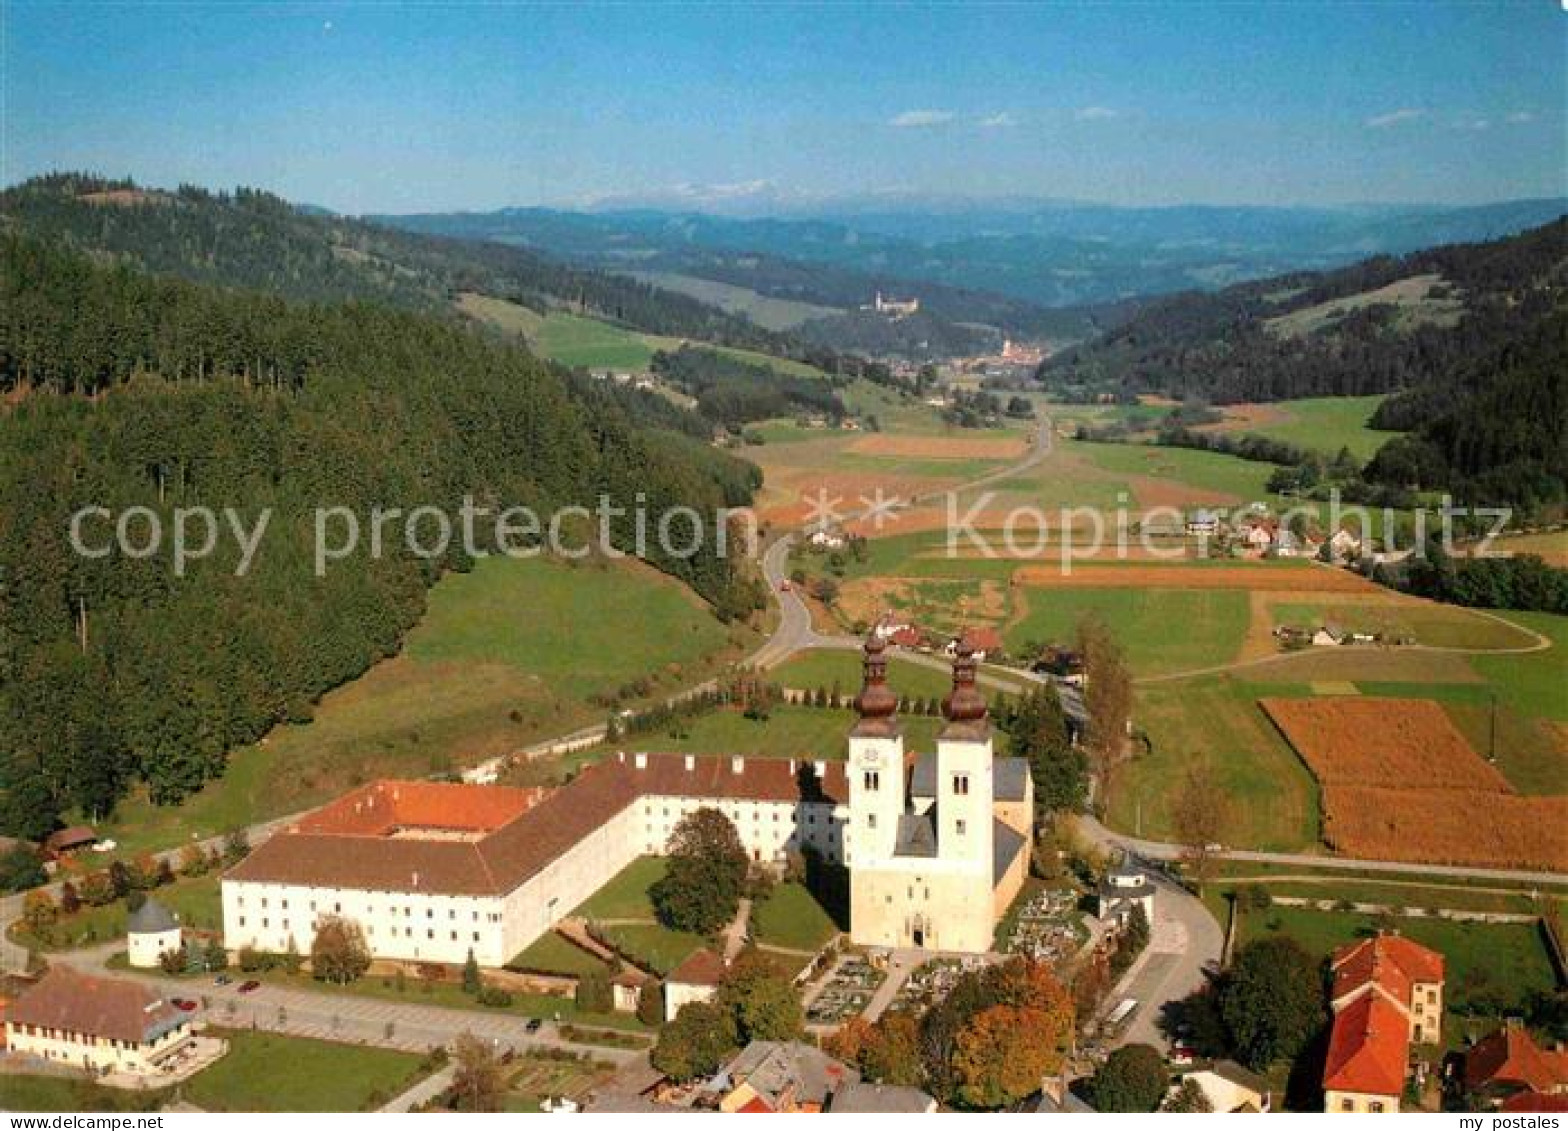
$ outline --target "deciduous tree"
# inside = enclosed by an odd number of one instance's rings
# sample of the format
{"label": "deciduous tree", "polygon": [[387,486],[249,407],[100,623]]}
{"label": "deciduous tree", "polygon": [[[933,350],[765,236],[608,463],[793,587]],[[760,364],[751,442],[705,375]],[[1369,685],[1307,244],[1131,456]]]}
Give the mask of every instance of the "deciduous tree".
{"label": "deciduous tree", "polygon": [[704,807],[684,816],[673,829],[667,849],[666,872],[649,890],[659,920],[670,928],[704,935],[714,933],[732,920],[738,910],[750,862],[734,825],[717,809]]}
{"label": "deciduous tree", "polygon": [[371,954],[358,921],[335,915],[326,915],[320,920],[311,947],[312,973],[317,979],[343,984],[355,981],[367,971],[371,962]]}

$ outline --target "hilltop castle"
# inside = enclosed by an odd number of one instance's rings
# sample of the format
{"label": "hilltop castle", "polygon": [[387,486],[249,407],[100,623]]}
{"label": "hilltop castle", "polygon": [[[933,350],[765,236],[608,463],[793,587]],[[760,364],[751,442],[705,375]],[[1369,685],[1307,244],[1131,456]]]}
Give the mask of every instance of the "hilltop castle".
{"label": "hilltop castle", "polygon": [[851,878],[851,938],[864,945],[980,952],[990,949],[995,924],[1026,878],[1033,809],[1032,784],[1024,760],[994,757],[986,703],[975,684],[975,656],[960,649],[935,753],[907,753],[897,718],[898,697],[886,683],[886,643],[874,636],[865,643],[864,676],[845,762],[622,752],[585,769],[567,785],[547,791],[409,781],[373,781],[282,829],[224,875],[222,886],[225,945],[275,952],[308,952],[320,916],[334,914],[357,920],[375,957],[461,964],[471,952],[482,966],[503,966],[639,856],[662,854],[677,822],[699,808],[716,808],[729,818],[754,861],[780,865],[791,852],[809,852],[847,867]]}

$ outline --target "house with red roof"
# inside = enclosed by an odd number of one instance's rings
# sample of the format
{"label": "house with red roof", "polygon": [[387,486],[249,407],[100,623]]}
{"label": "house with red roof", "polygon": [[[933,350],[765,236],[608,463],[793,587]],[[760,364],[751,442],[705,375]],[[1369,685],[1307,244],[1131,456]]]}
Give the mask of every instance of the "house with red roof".
{"label": "house with red roof", "polygon": [[1549,1049],[1542,1048],[1517,1018],[1510,1018],[1503,1027],[1471,1047],[1465,1054],[1463,1079],[1467,1092],[1494,1103],[1503,1104],[1520,1097],[1559,1097],[1568,1101],[1568,1053],[1560,1045]]}
{"label": "house with red roof", "polygon": [[1411,1065],[1411,1046],[1441,1043],[1445,963],[1442,955],[1390,931],[1336,949],[1330,960],[1330,1004],[1334,1017],[1323,1077],[1326,1112],[1369,1113],[1397,1113]]}

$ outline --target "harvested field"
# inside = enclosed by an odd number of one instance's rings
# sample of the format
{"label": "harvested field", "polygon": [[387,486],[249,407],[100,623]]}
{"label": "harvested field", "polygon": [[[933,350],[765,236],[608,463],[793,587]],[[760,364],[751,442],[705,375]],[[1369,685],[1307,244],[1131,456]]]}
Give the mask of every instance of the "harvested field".
{"label": "harvested field", "polygon": [[1446,790],[1376,788],[1340,786],[1324,788],[1324,841],[1333,849],[1349,856],[1395,860],[1568,871],[1568,797],[1523,797],[1511,794],[1488,794],[1469,800]]}
{"label": "harvested field", "polygon": [[906,614],[917,623],[938,629],[956,629],[964,626],[997,625],[1008,615],[1007,592],[1000,583],[990,580],[954,580],[869,577],[849,581],[842,585],[838,603],[841,613],[851,621],[873,622],[885,612],[894,611]]}
{"label": "harvested field", "polygon": [[1322,784],[1323,839],[1333,850],[1350,856],[1419,862],[1557,870],[1568,870],[1568,796],[1520,797],[1500,772],[1477,755],[1440,705],[1429,700],[1359,698],[1263,699],[1259,703]]}
{"label": "harvested field", "polygon": [[1020,459],[1026,454],[1028,446],[1025,437],[989,438],[895,435],[882,433],[864,436],[850,445],[848,449],[855,454],[882,457],[929,459],[989,459],[1008,461]]}
{"label": "harvested field", "polygon": [[1252,670],[1258,678],[1296,682],[1332,680],[1452,684],[1476,684],[1484,681],[1464,655],[1403,648],[1359,647],[1322,647],[1280,656]]}
{"label": "harvested field", "polygon": [[1430,700],[1335,696],[1305,699],[1261,699],[1260,704],[1324,786],[1373,786],[1400,788],[1418,785],[1422,789],[1500,792],[1512,791],[1503,775],[1477,755],[1438,703]]}
{"label": "harvested field", "polygon": [[1018,584],[1047,588],[1146,588],[1297,592],[1361,592],[1378,591],[1374,584],[1345,570],[1309,565],[1146,565],[1138,564],[1116,565],[1075,565],[1069,574],[1055,567],[1027,566],[1020,568],[1014,578]]}

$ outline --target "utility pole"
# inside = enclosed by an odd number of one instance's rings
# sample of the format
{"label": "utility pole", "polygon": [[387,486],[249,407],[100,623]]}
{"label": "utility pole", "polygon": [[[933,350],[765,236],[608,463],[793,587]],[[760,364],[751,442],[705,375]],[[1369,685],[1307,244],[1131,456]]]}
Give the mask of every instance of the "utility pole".
{"label": "utility pole", "polygon": [[1496,762],[1497,699],[1496,690],[1490,690],[1489,730],[1489,747],[1488,760],[1491,764]]}

